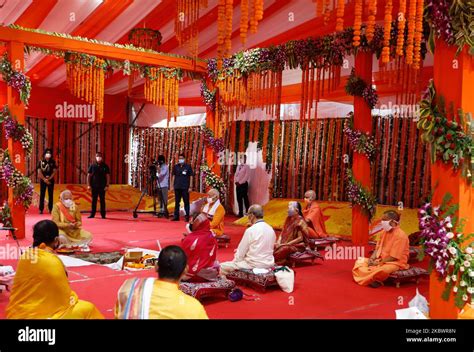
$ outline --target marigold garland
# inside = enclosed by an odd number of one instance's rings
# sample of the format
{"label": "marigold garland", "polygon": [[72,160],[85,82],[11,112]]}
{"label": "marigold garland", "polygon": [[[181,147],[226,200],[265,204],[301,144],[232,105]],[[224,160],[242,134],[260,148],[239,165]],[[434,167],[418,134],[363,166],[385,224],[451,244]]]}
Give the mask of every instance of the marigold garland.
{"label": "marigold garland", "polygon": [[392,0],[386,0],[384,24],[384,46],[382,51],[381,62],[387,64],[390,60],[390,43],[392,23],[392,17],[393,5]]}
{"label": "marigold garland", "polygon": [[255,33],[257,32],[258,24],[263,18],[264,8],[264,1],[262,0],[251,0],[252,4],[253,11],[253,15],[250,19],[250,31],[251,33]]}
{"label": "marigold garland", "polygon": [[199,16],[200,9],[207,7],[207,0],[177,0],[177,4],[175,22],[175,32],[177,40],[180,45],[186,44],[188,46],[188,50],[193,57],[197,57],[198,53],[198,33],[199,29],[197,23]]}
{"label": "marigold garland", "polygon": [[242,0],[241,3],[241,9],[240,30],[240,36],[242,45],[245,46],[247,39],[247,35],[249,27],[249,0]]}
{"label": "marigold garland", "polygon": [[337,15],[336,24],[336,31],[339,31],[337,32],[343,31],[344,27],[344,16],[345,4],[345,0],[338,0],[337,8],[337,12],[336,17]]}
{"label": "marigold garland", "polygon": [[406,50],[406,63],[409,65],[413,65],[414,46],[415,27],[416,21],[417,0],[410,0],[409,10],[408,15],[407,21],[408,31],[406,42],[407,43]]}
{"label": "marigold garland", "polygon": [[377,9],[377,0],[369,0],[368,9],[369,14],[368,17],[366,31],[366,36],[369,43],[371,42],[374,36],[375,30],[376,17]]}
{"label": "marigold garland", "polygon": [[405,27],[406,25],[406,6],[407,0],[400,0],[400,4],[397,21],[398,19],[398,26],[397,41],[396,54],[399,56],[403,56],[404,52]]}
{"label": "marigold garland", "polygon": [[360,46],[361,38],[362,14],[363,11],[362,6],[362,0],[355,0],[355,8],[354,12],[355,14],[354,25],[353,40],[353,44],[356,48]]}
{"label": "marigold garland", "polygon": [[102,121],[104,113],[104,89],[105,71],[107,67],[105,60],[91,55],[69,52],[65,56],[67,84],[71,94],[81,99],[94,106],[98,116],[97,117],[98,122]]}
{"label": "marigold garland", "polygon": [[423,22],[424,4],[424,0],[417,0],[416,25],[415,23],[414,47],[414,53],[413,66],[416,70],[420,68],[421,58],[421,45],[423,34]]}

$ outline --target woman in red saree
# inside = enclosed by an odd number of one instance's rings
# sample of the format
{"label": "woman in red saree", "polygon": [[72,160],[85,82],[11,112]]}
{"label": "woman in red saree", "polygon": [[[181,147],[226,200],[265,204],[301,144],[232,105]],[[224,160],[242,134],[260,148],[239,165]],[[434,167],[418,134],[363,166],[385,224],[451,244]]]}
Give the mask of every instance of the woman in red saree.
{"label": "woman in red saree", "polygon": [[283,229],[275,244],[274,257],[276,265],[285,265],[288,258],[291,254],[304,251],[307,246],[307,239],[309,227],[307,225],[303,217],[300,203],[295,201],[289,202],[288,213]]}
{"label": "woman in red saree", "polygon": [[217,242],[213,234],[210,229],[210,223],[206,215],[207,214],[199,213],[193,217],[193,218],[189,224],[189,229],[190,233],[182,240],[182,247],[186,254],[188,261],[188,271],[185,278],[182,280],[195,281],[205,281],[210,270],[207,270],[214,266],[216,260]]}
{"label": "woman in red saree", "polygon": [[308,225],[309,229],[309,238],[319,238],[328,237],[328,235],[325,226],[323,214],[321,209],[316,201],[316,195],[314,191],[311,190],[306,192],[304,200],[307,205],[303,211],[303,215],[305,220]]}

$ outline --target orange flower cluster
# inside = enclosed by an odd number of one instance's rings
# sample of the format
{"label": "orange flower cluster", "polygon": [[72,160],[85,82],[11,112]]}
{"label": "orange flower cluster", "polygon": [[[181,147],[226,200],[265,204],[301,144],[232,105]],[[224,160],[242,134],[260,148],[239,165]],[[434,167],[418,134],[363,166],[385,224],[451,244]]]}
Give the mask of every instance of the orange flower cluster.
{"label": "orange flower cluster", "polygon": [[313,0],[313,2],[316,2],[316,17],[321,17],[323,14],[325,6],[325,0]]}
{"label": "orange flower cluster", "polygon": [[226,56],[230,55],[231,47],[232,24],[233,14],[233,0],[226,0],[225,11],[226,22],[225,23],[225,31],[226,29],[225,36],[225,56]]}
{"label": "orange flower cluster", "polygon": [[368,41],[372,41],[375,31],[375,27],[377,8],[377,0],[369,0],[368,9],[369,14],[368,16],[366,32],[366,36]]}
{"label": "orange flower cluster", "polygon": [[76,62],[67,62],[66,67],[67,85],[72,95],[94,105],[97,113],[98,122],[102,121],[104,113],[104,60],[96,58],[94,64],[83,66],[80,62],[80,60]]}
{"label": "orange flower cluster", "polygon": [[171,116],[178,117],[178,106],[179,84],[178,77],[172,75],[166,76],[164,72],[158,68],[151,68],[149,77],[145,77],[144,92],[145,99],[155,105],[165,107],[168,113],[168,121],[170,120]]}
{"label": "orange flower cluster", "polygon": [[324,17],[324,25],[327,25],[329,22],[331,13],[330,8],[329,0],[328,0],[326,1],[325,2]]}
{"label": "orange flower cluster", "polygon": [[258,23],[263,19],[264,7],[264,1],[262,0],[252,0],[253,2],[252,6],[253,10],[253,15],[250,20],[250,32],[252,33],[256,33],[257,31]]}
{"label": "orange flower cluster", "polygon": [[192,56],[196,57],[198,53],[198,30],[197,21],[199,18],[199,12],[201,8],[207,8],[207,0],[177,0],[177,4],[175,22],[175,32],[179,45],[187,44],[189,52]]}
{"label": "orange flower cluster", "polygon": [[362,17],[362,0],[356,0],[355,3],[355,13],[354,28],[353,45],[356,47],[360,46],[360,42],[361,36],[360,38],[361,33]]}
{"label": "orange flower cluster", "polygon": [[398,15],[398,28],[397,41],[396,54],[399,56],[403,56],[404,39],[405,35],[406,17],[406,4],[407,0],[400,0],[400,5]]}
{"label": "orange flower cluster", "polygon": [[392,18],[393,4],[392,0],[386,0],[385,10],[384,35],[384,46],[382,51],[381,58],[382,63],[388,63],[390,60],[390,43],[392,23]]}
{"label": "orange flower cluster", "polygon": [[424,4],[424,0],[418,0],[417,5],[416,22],[415,26],[414,45],[414,55],[413,66],[416,70],[420,68],[421,56],[421,44],[423,33],[423,20]]}
{"label": "orange flower cluster", "polygon": [[247,34],[249,26],[249,7],[248,9],[249,4],[249,0],[242,0],[241,3],[241,9],[240,30],[240,36],[242,45],[245,46],[247,38]]}
{"label": "orange flower cluster", "polygon": [[337,31],[343,31],[344,21],[344,14],[345,4],[345,0],[338,0],[337,9],[336,32]]}
{"label": "orange flower cluster", "polygon": [[414,43],[415,27],[417,4],[417,0],[410,0],[409,11],[407,20],[408,22],[408,32],[407,36],[406,55],[406,63],[410,65],[413,64]]}
{"label": "orange flower cluster", "polygon": [[222,61],[224,54],[224,47],[226,35],[226,16],[225,10],[226,0],[219,0],[218,5],[218,26],[217,41],[218,49],[217,47],[218,68],[221,69]]}

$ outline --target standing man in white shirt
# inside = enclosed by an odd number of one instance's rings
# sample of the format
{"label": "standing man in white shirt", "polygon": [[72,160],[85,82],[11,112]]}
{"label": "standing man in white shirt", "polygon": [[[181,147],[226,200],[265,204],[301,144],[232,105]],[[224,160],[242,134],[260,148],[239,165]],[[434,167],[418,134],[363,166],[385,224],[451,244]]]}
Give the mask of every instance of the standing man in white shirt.
{"label": "standing man in white shirt", "polygon": [[220,270],[221,275],[226,275],[234,271],[241,269],[252,269],[256,268],[267,269],[275,265],[273,254],[274,247],[276,240],[276,236],[272,227],[263,221],[263,209],[261,205],[252,205],[248,210],[248,217],[252,226],[247,229],[235,253],[233,261],[221,263]]}
{"label": "standing man in white shirt", "polygon": [[244,211],[243,207],[245,203],[245,208],[248,213],[249,209],[249,205],[248,190],[250,175],[250,168],[247,164],[247,158],[245,154],[242,154],[239,159],[239,164],[237,167],[236,172],[234,176],[234,181],[236,185],[236,192],[239,211],[238,217],[244,217]]}

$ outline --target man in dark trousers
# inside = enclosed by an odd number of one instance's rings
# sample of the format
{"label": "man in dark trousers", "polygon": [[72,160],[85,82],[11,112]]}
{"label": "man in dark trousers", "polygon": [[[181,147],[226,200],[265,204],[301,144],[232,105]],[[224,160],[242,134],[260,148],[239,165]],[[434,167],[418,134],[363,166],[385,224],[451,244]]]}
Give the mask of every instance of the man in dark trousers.
{"label": "man in dark trousers", "polygon": [[236,192],[238,204],[239,212],[238,216],[242,218],[245,214],[244,209],[244,204],[247,212],[250,204],[248,196],[248,192],[250,176],[250,168],[247,164],[247,159],[245,153],[239,157],[239,164],[237,167],[236,172],[234,176],[234,181],[236,185]]}
{"label": "man in dark trousers", "polygon": [[189,191],[190,185],[192,181],[192,176],[194,176],[191,166],[185,163],[185,156],[181,153],[178,157],[178,163],[173,167],[172,174],[172,182],[174,190],[175,198],[175,204],[174,217],[171,221],[179,221],[180,204],[182,198],[184,202],[185,214],[186,212],[185,220],[189,221],[190,204],[189,201]]}
{"label": "man in dark trousers", "polygon": [[54,178],[57,171],[57,166],[55,161],[52,156],[52,150],[48,148],[44,151],[43,155],[43,159],[38,162],[37,169],[38,176],[40,179],[40,195],[39,208],[40,214],[43,214],[46,189],[48,190],[48,209],[51,214],[53,206],[54,198]]}
{"label": "man in dark trousers", "polygon": [[110,172],[109,168],[103,161],[103,157],[102,153],[98,152],[96,154],[96,163],[90,165],[88,172],[88,189],[90,189],[92,193],[92,209],[89,218],[94,218],[96,213],[97,201],[98,197],[100,197],[100,206],[101,216],[104,220],[106,217],[106,210],[105,193],[109,187],[110,179]]}

